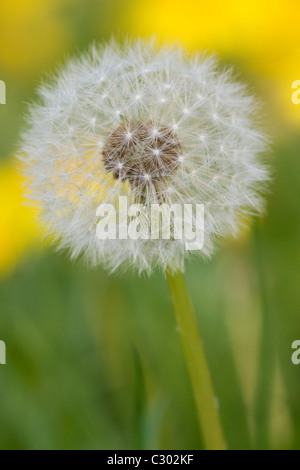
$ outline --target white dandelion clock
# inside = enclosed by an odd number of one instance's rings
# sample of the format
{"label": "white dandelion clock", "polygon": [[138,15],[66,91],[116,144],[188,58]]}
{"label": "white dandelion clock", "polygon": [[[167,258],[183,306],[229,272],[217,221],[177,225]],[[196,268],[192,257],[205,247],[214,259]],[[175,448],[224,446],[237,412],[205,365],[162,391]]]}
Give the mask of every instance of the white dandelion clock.
{"label": "white dandelion clock", "polygon": [[140,272],[151,272],[156,266],[164,270],[169,284],[192,385],[205,449],[226,449],[226,443],[196,319],[183,279],[184,260],[192,252],[205,257],[212,255],[217,241],[228,235],[236,235],[248,216],[259,214],[263,208],[263,194],[268,172],[261,160],[267,141],[256,125],[256,102],[228,71],[221,71],[214,58],[188,58],[179,48],[164,48],[158,51],[153,44],[140,42],[121,48],[112,44],[102,48],[93,48],[86,56],[70,62],[59,72],[50,85],[44,85],[39,89],[40,102],[31,108],[20,154],[28,179],[28,195],[39,207],[41,220],[48,234],[52,235],[60,248],[68,248],[73,258],[82,256],[92,265],[104,264],[110,269],[133,267]]}
{"label": "white dandelion clock", "polygon": [[[165,48],[157,51],[153,43],[138,42],[132,46],[120,48],[112,44],[100,49],[95,47],[82,58],[69,62],[49,85],[42,86],[39,91],[40,103],[32,107],[29,118],[29,128],[23,136],[22,155],[29,181],[29,196],[40,206],[40,217],[48,233],[54,235],[60,248],[69,248],[72,257],[82,256],[94,265],[101,263],[114,270],[121,266],[133,266],[139,271],[151,272],[157,266],[172,272],[183,269],[185,257],[192,251],[204,256],[211,256],[217,240],[228,235],[235,235],[246,216],[259,213],[263,207],[263,188],[269,174],[259,158],[266,147],[264,135],[257,129],[255,122],[256,101],[246,91],[244,86],[236,82],[228,71],[220,72],[214,58],[188,58],[178,49]],[[121,197],[128,198],[128,204],[142,205],[145,224],[140,223],[140,237],[118,237],[114,231],[105,238],[97,237],[98,205],[117,204]],[[204,221],[192,212],[191,230],[204,232],[203,244],[198,251],[189,250],[184,237],[175,237],[176,217],[172,215],[170,237],[147,236],[147,221],[151,227],[153,205],[164,209],[157,213],[163,224],[171,220],[169,214],[165,214],[166,207],[204,206]],[[117,233],[120,228],[119,217],[122,211],[117,207]]]}

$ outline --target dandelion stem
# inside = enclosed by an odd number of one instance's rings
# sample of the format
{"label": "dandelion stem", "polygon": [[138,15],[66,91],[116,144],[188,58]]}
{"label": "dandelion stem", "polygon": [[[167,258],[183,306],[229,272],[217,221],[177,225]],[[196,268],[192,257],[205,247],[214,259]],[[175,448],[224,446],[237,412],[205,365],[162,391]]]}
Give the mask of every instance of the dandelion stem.
{"label": "dandelion stem", "polygon": [[187,290],[183,274],[178,272],[174,275],[166,274],[173,302],[178,325],[185,355],[186,362],[192,385],[197,409],[200,426],[202,432],[205,448],[208,450],[226,450],[226,445],[217,406],[205,353],[200,336],[197,321],[189,294]]}

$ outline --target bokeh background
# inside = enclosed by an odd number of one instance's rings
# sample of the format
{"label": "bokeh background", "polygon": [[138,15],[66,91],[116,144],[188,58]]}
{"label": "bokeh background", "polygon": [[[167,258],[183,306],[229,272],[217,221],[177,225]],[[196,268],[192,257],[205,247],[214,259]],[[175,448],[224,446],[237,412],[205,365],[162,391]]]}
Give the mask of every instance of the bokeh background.
{"label": "bokeh background", "polygon": [[130,274],[122,277],[109,275],[101,269],[89,271],[79,264],[71,264],[66,256],[57,254],[39,239],[34,213],[23,204],[20,178],[15,169],[14,157],[27,103],[33,99],[36,85],[69,56],[84,49],[93,41],[156,36],[158,42],[179,42],[191,52],[204,49],[218,54],[223,64],[233,64],[242,79],[246,80],[264,102],[266,128],[273,141],[271,160],[274,170],[274,180],[268,199],[268,213],[237,241],[228,240],[211,262],[195,261],[188,265],[186,275],[202,332],[229,447],[233,449],[300,449],[300,367],[291,363],[291,343],[300,338],[300,302],[299,298],[300,236],[299,198],[300,176],[300,105],[292,104],[292,83],[300,77],[299,62],[300,5],[298,0],[230,0],[226,1],[178,0],[0,0],[0,79],[6,82],[8,103],[0,107],[0,337],[7,345],[7,366],[0,366],[0,449],[201,449],[202,443],[198,429],[194,403],[175,325],[169,294],[162,275],[157,273],[149,279]]}

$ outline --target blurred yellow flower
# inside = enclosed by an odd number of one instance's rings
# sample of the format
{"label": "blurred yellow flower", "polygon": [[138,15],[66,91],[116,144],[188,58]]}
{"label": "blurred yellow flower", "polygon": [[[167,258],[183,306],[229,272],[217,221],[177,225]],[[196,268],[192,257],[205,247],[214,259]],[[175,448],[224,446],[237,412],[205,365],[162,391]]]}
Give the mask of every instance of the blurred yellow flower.
{"label": "blurred yellow flower", "polygon": [[22,181],[21,176],[17,173],[13,164],[9,163],[0,165],[0,275],[13,267],[17,263],[28,248],[32,245],[36,244],[36,238],[38,231],[38,227],[35,221],[36,213],[36,209],[31,208],[24,205],[24,200],[21,187]]}
{"label": "blurred yellow flower", "polygon": [[300,61],[299,33],[300,27],[300,2],[296,0],[226,0],[216,0],[212,2],[206,2],[199,0],[154,0],[150,2],[145,0],[135,0],[126,19],[132,21],[131,26],[136,33],[144,37],[156,35],[158,39],[165,41],[172,41],[176,40],[191,50],[200,49],[211,51],[216,51],[224,57],[244,61],[251,72],[268,80],[267,84],[270,88],[267,92],[275,105],[281,106],[282,115],[300,124],[300,107],[292,104],[292,83],[300,77],[299,65]]}
{"label": "blurred yellow flower", "polygon": [[0,64],[2,73],[12,73],[21,72],[23,77],[29,76],[37,71],[42,71],[56,60],[61,58],[66,44],[68,40],[68,28],[63,20],[59,9],[66,4],[70,0],[1,0],[0,9]]}

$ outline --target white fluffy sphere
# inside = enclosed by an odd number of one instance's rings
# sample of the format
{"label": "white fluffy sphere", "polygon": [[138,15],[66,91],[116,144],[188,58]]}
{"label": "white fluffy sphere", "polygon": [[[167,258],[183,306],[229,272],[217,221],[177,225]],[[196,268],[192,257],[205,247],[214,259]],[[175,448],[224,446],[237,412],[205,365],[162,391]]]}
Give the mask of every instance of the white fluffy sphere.
{"label": "white fluffy sphere", "polygon": [[[247,92],[244,86],[236,82],[230,71],[221,71],[215,58],[189,58],[178,48],[156,49],[153,43],[138,42],[122,47],[111,44],[104,47],[94,47],[83,57],[70,61],[50,83],[39,88],[40,102],[31,107],[28,119],[28,130],[24,133],[21,154],[28,178],[29,196],[40,207],[40,217],[48,234],[54,235],[59,247],[69,249],[72,257],[84,256],[93,266],[102,263],[113,271],[120,266],[132,266],[140,272],[150,272],[156,266],[173,271],[183,269],[185,257],[189,254],[184,239],[111,239],[101,240],[96,236],[97,207],[102,203],[115,203],[120,195],[128,197],[131,202],[143,203],[149,212],[152,204],[203,204],[205,209],[204,246],[197,252],[202,256],[211,256],[217,240],[228,235],[236,235],[240,226],[250,215],[259,213],[263,207],[263,190],[269,174],[259,157],[266,147],[266,140],[256,125],[256,102]],[[197,230],[197,220],[194,216],[193,225]]]}

